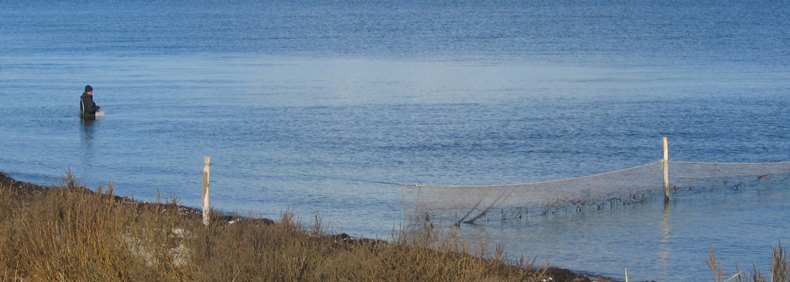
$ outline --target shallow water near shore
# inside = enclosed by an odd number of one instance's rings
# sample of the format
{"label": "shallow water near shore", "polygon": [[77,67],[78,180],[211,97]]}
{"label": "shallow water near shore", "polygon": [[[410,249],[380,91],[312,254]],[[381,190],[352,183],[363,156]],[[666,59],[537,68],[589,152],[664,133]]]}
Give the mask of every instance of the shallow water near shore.
{"label": "shallow water near shore", "polygon": [[[786,222],[790,217],[785,211],[790,208],[786,200],[790,193],[787,188],[738,191],[733,190],[691,195],[676,199],[666,206],[661,198],[642,204],[617,209],[578,214],[507,221],[490,221],[483,224],[464,227],[471,236],[488,236],[492,242],[503,242],[510,249],[517,249],[554,262],[573,262],[561,266],[581,270],[608,269],[591,273],[608,277],[623,277],[627,268],[631,280],[686,281],[703,281],[712,279],[712,273],[704,271],[712,247],[724,273],[735,274],[737,269],[753,272],[755,267],[765,275],[770,274],[771,257],[772,249],[788,238]],[[759,238],[778,238],[774,241],[755,239]]]}
{"label": "shallow water near shore", "polygon": [[[652,163],[662,157],[661,137],[669,136],[671,160],[714,162],[790,162],[790,109],[787,96],[790,91],[787,6],[694,1],[674,4],[608,1],[600,3],[527,3],[514,2],[435,4],[418,2],[328,3],[293,1],[277,4],[242,1],[221,4],[208,1],[182,8],[175,2],[160,0],[154,11],[144,3],[51,3],[34,7],[23,1],[4,2],[0,11],[0,40],[14,43],[0,46],[0,133],[0,170],[19,180],[56,185],[68,168],[91,188],[113,181],[119,194],[150,201],[158,194],[177,197],[186,206],[199,207],[204,156],[212,156],[211,205],[224,211],[275,218],[290,209],[310,223],[317,214],[336,231],[367,237],[386,237],[402,220],[398,183],[455,185],[525,183],[591,175]],[[493,218],[461,228],[472,237],[482,233],[512,254],[548,260],[555,266],[619,278],[627,267],[631,280],[696,281],[712,279],[705,262],[712,242],[725,270],[769,267],[771,247],[788,240],[790,182],[766,187],[713,191],[674,198],[666,209],[660,199],[618,209],[559,216],[502,221]],[[87,123],[76,117],[83,85],[92,84],[97,103],[104,106],[107,118]]]}

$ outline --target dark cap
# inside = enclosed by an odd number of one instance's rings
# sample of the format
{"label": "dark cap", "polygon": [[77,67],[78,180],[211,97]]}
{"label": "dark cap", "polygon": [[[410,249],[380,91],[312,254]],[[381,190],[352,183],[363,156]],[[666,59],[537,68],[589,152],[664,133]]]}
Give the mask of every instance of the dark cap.
{"label": "dark cap", "polygon": [[85,88],[85,92],[92,92],[93,90],[93,89],[90,85],[86,85]]}

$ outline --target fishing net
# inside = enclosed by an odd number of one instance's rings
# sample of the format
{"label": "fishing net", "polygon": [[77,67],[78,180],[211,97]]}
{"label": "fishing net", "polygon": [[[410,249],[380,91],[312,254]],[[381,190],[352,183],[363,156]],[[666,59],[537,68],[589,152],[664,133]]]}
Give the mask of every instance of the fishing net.
{"label": "fishing net", "polygon": [[[401,190],[404,219],[408,221],[438,220],[457,224],[464,223],[473,223],[482,218],[508,219],[529,216],[597,210],[638,203],[651,198],[664,196],[664,163],[660,161],[636,167],[597,175],[553,181],[523,184],[479,186],[441,186],[400,184]],[[748,187],[766,187],[778,182],[785,183],[790,175],[790,162],[748,164],[740,163],[712,163],[678,162],[668,162],[669,188],[673,195],[725,188],[730,189],[740,189]]]}

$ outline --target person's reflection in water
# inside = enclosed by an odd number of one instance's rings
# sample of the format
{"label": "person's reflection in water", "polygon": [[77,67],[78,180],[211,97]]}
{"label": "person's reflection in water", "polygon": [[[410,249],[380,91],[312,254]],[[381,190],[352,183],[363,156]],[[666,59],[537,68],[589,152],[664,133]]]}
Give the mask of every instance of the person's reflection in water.
{"label": "person's reflection in water", "polygon": [[80,152],[81,160],[81,164],[84,166],[90,166],[93,161],[93,152],[94,120],[92,119],[81,119],[81,148]]}

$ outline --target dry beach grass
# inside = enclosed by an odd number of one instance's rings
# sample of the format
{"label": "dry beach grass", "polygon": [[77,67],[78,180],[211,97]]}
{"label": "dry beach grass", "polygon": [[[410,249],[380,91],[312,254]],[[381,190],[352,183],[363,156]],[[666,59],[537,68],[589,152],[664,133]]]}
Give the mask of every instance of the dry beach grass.
{"label": "dry beach grass", "polygon": [[787,259],[786,250],[779,241],[779,245],[773,249],[771,266],[770,270],[770,274],[767,279],[754,265],[752,271],[744,270],[740,270],[736,264],[735,268],[736,268],[735,274],[725,274],[715,255],[714,248],[712,244],[709,258],[707,262],[716,282],[727,282],[731,281],[740,282],[790,282],[790,264]]}
{"label": "dry beach grass", "polygon": [[178,205],[175,197],[159,203],[143,203],[124,197],[115,196],[112,187],[89,190],[68,173],[59,187],[44,187],[17,181],[0,174],[0,281],[591,281],[586,277],[561,269],[533,266],[534,260],[521,259],[519,263],[506,263],[507,258],[500,250],[486,251],[487,247],[472,248],[472,243],[426,224],[422,230],[398,231],[388,241],[354,238],[341,234],[330,234],[321,229],[320,217],[309,231],[295,220],[293,213],[285,212],[278,222],[260,218],[215,215],[210,226],[203,226],[200,211]]}

